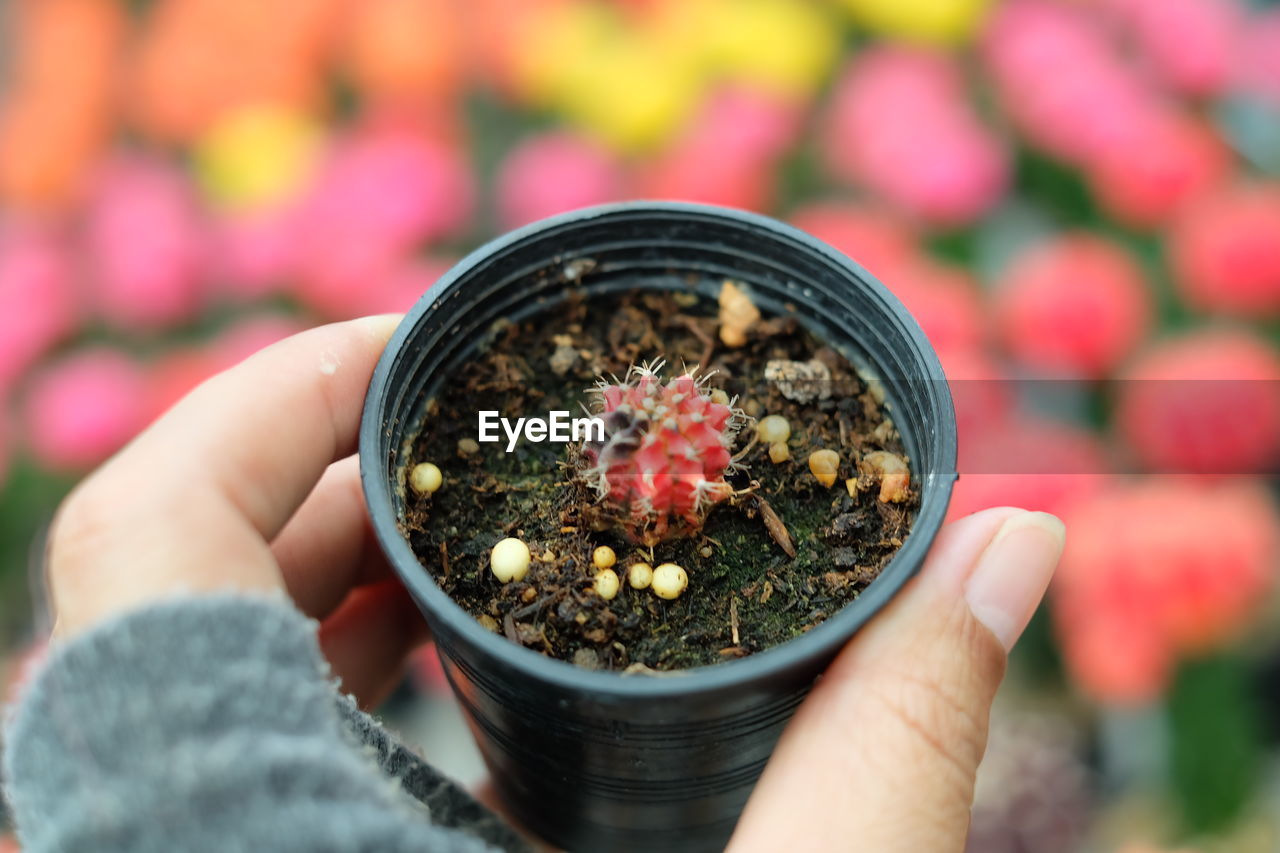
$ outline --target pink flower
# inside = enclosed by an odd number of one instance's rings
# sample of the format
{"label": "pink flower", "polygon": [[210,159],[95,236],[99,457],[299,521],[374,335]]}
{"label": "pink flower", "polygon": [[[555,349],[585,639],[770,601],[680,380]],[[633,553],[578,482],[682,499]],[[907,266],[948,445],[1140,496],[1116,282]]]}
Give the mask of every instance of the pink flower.
{"label": "pink flower", "polygon": [[512,228],[559,213],[616,200],[623,196],[621,166],[608,150],[586,138],[569,132],[558,131],[541,134],[522,141],[509,153],[498,174],[496,192],[500,220],[505,227]]}
{"label": "pink flower", "polygon": [[79,302],[70,256],[52,232],[32,225],[0,224],[0,394],[10,387],[42,354],[74,331],[80,319]]}
{"label": "pink flower", "polygon": [[407,257],[401,258],[387,258],[383,264],[369,270],[365,279],[356,287],[342,279],[331,277],[301,280],[296,287],[308,306],[327,318],[346,319],[373,314],[405,312],[416,302],[452,264],[450,260],[436,258],[416,259]]}
{"label": "pink flower", "polygon": [[1020,131],[1035,145],[1071,163],[1085,163],[1116,140],[1132,136],[1132,127],[1159,104],[1146,83],[1122,58],[1096,17],[1083,8],[1040,0],[1014,0],[995,9],[983,45],[984,57],[1006,111]]}
{"label": "pink flower", "polygon": [[1164,83],[1181,93],[1193,96],[1210,96],[1220,94],[1231,81],[1244,31],[1245,17],[1242,7],[1232,0],[1108,0],[1133,37],[1141,57]]}
{"label": "pink flower", "polygon": [[976,285],[963,270],[937,262],[924,255],[918,256],[885,271],[881,279],[911,313],[936,349],[943,351],[978,349],[986,336],[986,320]]}
{"label": "pink flower", "polygon": [[958,466],[960,475],[948,511],[948,518],[957,518],[992,506],[1011,506],[1060,514],[1075,501],[1096,493],[1107,486],[1109,479],[1106,455],[1101,442],[1090,432],[1065,424],[1027,417],[1017,417],[1002,423],[989,424],[983,429],[966,431],[961,434]]}
{"label": "pink flower", "polygon": [[187,321],[200,309],[205,297],[204,271],[208,257],[203,222],[190,187],[181,173],[163,162],[138,158],[120,158],[105,168],[89,206],[84,237],[90,296],[98,311],[109,322],[127,330],[151,330],[167,328]]}
{"label": "pink flower", "polygon": [[969,441],[969,437],[983,434],[1002,425],[1010,413],[1013,401],[1013,386],[1005,372],[983,351],[977,348],[938,349],[939,358],[948,382],[955,409],[959,439],[962,447]]}
{"label": "pink flower", "polygon": [[1052,607],[1069,668],[1080,687],[1103,701],[1128,704],[1150,701],[1164,688],[1178,656],[1218,647],[1236,636],[1260,609],[1274,584],[1280,538],[1275,508],[1260,485],[1243,479],[1211,482],[1163,477],[1116,486],[1076,504],[1066,515],[1069,541],[1053,586]]}
{"label": "pink flower", "polygon": [[851,64],[838,84],[823,146],[829,167],[836,176],[866,187],[910,213],[934,224],[949,225],[965,224],[982,215],[1000,199],[1008,182],[1008,163],[1005,148],[968,105],[959,67],[952,58],[922,50],[882,47],[861,53]]}
{"label": "pink flower", "polygon": [[407,312],[454,264],[455,260],[444,258],[418,258],[391,271],[368,292],[366,300],[359,307],[359,314],[364,315]]}
{"label": "pink flower", "polygon": [[26,441],[37,461],[50,468],[64,470],[84,469],[99,463],[122,446],[144,426],[149,415],[146,373],[132,358],[117,350],[104,346],[79,351],[41,370],[32,378],[23,413]]}
{"label": "pink flower", "polygon": [[1119,246],[1088,234],[1066,234],[1033,246],[1015,258],[998,283],[995,295],[995,312],[1002,339],[1013,356],[1032,368],[1070,377],[1099,378],[1111,370],[1141,339],[1150,321],[1151,306],[1142,271],[1134,259]]}
{"label": "pink flower", "polygon": [[1246,473],[1268,471],[1280,457],[1280,353],[1263,341],[1239,330],[1199,330],[1155,345],[1142,354],[1125,373],[1119,385],[1116,416],[1119,431],[1140,461],[1157,472]]}
{"label": "pink flower", "polygon": [[836,248],[867,269],[890,289],[913,315],[936,349],[950,351],[976,349],[984,339],[986,324],[978,291],[974,282],[962,270],[934,261],[920,251],[918,235],[893,212],[846,202],[816,202],[796,210],[790,218],[793,224]]}
{"label": "pink flower", "polygon": [[878,277],[914,258],[919,250],[919,238],[901,219],[889,211],[850,202],[832,202],[810,203],[794,211],[789,219],[792,224],[834,247]]}
{"label": "pink flower", "polygon": [[239,320],[220,332],[208,347],[209,356],[218,371],[232,367],[265,348],[306,329],[307,325],[296,317],[278,313],[257,313]]}
{"label": "pink flower", "polygon": [[1241,37],[1234,75],[1235,85],[1246,92],[1268,98],[1274,103],[1280,104],[1280,8],[1253,13]]}
{"label": "pink flower", "polygon": [[687,131],[670,147],[639,167],[635,179],[639,196],[693,201],[754,210],[766,209],[774,202],[777,162],[795,139],[799,129],[799,114],[794,104],[746,89],[726,89],[713,96]]}
{"label": "pink flower", "polygon": [[336,318],[350,315],[334,312],[371,281],[387,274],[424,243],[458,233],[469,223],[473,204],[471,176],[459,151],[437,138],[395,126],[369,129],[338,146],[303,206],[297,253],[301,272],[296,283],[298,296],[311,307]]}
{"label": "pink flower", "polygon": [[796,141],[801,131],[801,112],[797,104],[785,98],[749,86],[726,86],[716,91],[708,99],[698,120],[694,125],[691,136],[702,138],[708,148],[712,142],[734,148],[746,155],[763,160],[773,160],[784,155]]}
{"label": "pink flower", "polygon": [[1175,225],[1168,239],[1167,249],[1180,291],[1189,304],[1199,309],[1257,316],[1274,316],[1280,313],[1280,183],[1260,183],[1226,188],[1190,207]]}
{"label": "pink flower", "polygon": [[302,240],[297,206],[291,204],[276,208],[229,214],[215,225],[215,248],[213,261],[217,280],[223,293],[238,301],[252,301],[269,296],[281,290],[292,279],[299,264],[299,253]]}
{"label": "pink flower", "polygon": [[1124,223],[1139,227],[1151,227],[1163,224],[1183,206],[1218,185],[1228,174],[1232,165],[1231,154],[1216,133],[1205,123],[1165,111],[1152,111],[1135,124],[1129,134],[1097,152],[1088,168],[1088,178],[1095,197],[1110,214]]}

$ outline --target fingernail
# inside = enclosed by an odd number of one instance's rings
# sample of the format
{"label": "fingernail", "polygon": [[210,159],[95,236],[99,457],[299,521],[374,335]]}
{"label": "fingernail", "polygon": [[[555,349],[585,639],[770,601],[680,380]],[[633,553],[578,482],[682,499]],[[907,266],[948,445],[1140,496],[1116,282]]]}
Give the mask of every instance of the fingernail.
{"label": "fingernail", "polygon": [[1065,526],[1056,516],[1040,512],[1026,512],[1010,517],[1000,528],[980,557],[965,587],[965,598],[974,616],[996,635],[1006,650],[1010,650],[1025,628],[1045,592],[1065,545]]}

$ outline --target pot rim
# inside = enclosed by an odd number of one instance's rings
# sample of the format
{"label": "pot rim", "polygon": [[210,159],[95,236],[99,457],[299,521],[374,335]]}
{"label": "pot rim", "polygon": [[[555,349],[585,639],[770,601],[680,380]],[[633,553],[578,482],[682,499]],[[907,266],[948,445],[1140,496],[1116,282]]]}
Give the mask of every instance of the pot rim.
{"label": "pot rim", "polygon": [[[912,315],[878,279],[843,253],[799,229],[771,217],[737,209],[697,203],[669,201],[630,201],[588,207],[543,219],[498,236],[470,252],[443,274],[404,316],[377,362],[363,407],[358,446],[362,487],[374,533],[389,562],[423,609],[479,649],[532,678],[569,691],[588,691],[600,699],[651,699],[713,693],[784,676],[788,670],[837,653],[870,618],[880,611],[919,570],[943,521],[956,478],[956,425],[951,395],[937,354]],[[380,439],[383,428],[381,411],[395,363],[423,315],[457,280],[508,248],[546,231],[624,213],[689,214],[734,222],[795,241],[820,254],[874,292],[879,301],[902,321],[922,358],[916,366],[939,399],[942,422],[935,425],[939,457],[925,481],[920,509],[906,540],[873,582],[857,597],[805,634],[744,658],[672,672],[661,677],[588,670],[520,646],[484,628],[434,582],[399,529],[390,480],[382,474]],[[916,437],[922,444],[929,436]]]}

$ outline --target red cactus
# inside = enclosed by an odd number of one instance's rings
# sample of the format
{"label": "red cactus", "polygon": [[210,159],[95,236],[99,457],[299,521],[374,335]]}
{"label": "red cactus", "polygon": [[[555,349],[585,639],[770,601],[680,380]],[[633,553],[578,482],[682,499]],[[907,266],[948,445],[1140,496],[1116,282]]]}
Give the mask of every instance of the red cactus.
{"label": "red cactus", "polygon": [[662,362],[646,366],[632,366],[623,382],[601,383],[598,389],[602,404],[599,413],[604,421],[604,441],[587,443],[583,453],[590,466],[583,474],[613,513],[616,521],[633,539],[647,545],[699,530],[710,508],[734,492],[724,475],[732,469],[731,447],[744,416],[727,401],[714,399],[718,392],[706,392],[701,380],[687,372],[664,383],[658,377]]}

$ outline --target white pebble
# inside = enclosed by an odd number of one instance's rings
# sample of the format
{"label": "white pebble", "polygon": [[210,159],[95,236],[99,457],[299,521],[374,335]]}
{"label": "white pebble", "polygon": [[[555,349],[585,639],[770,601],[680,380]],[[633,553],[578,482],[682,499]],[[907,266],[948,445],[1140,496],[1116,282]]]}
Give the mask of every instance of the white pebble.
{"label": "white pebble", "polygon": [[647,588],[651,585],[654,573],[652,567],[646,563],[636,563],[629,568],[628,573],[628,580],[632,588],[639,590]]}
{"label": "white pebble", "polygon": [[527,574],[531,561],[531,555],[528,546],[519,539],[511,538],[505,538],[497,543],[493,548],[491,554],[491,572],[503,583],[522,580]]}
{"label": "white pebble", "polygon": [[607,569],[612,567],[616,562],[616,554],[613,549],[608,546],[599,546],[593,550],[592,561],[594,566],[599,569]]}
{"label": "white pebble", "polygon": [[595,591],[602,599],[611,600],[617,595],[620,587],[620,580],[617,574],[612,569],[606,568],[598,571],[594,577],[593,586]]}
{"label": "white pebble", "polygon": [[789,439],[791,432],[789,422],[783,417],[779,415],[769,415],[758,422],[757,429],[758,438],[762,443],[770,445],[785,442]]}
{"label": "white pebble", "polygon": [[688,586],[688,576],[684,569],[674,563],[666,563],[659,566],[653,570],[652,587],[655,594],[664,599],[671,600],[678,598]]}
{"label": "white pebble", "polygon": [[433,493],[439,489],[442,483],[442,472],[437,466],[431,463],[422,463],[417,465],[411,470],[410,483],[412,489],[419,494],[428,494]]}

